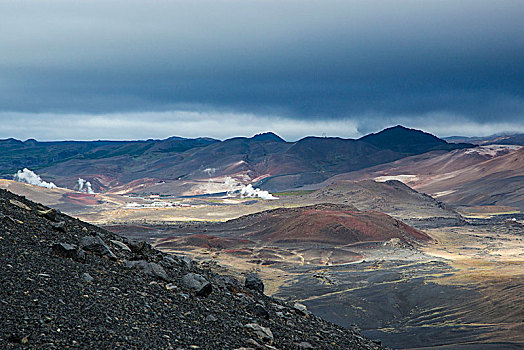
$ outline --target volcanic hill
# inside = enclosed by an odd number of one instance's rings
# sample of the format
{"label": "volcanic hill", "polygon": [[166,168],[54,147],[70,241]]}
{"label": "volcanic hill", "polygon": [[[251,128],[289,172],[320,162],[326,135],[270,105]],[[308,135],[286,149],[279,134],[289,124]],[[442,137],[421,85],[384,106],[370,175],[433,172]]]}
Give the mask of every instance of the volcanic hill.
{"label": "volcanic hill", "polygon": [[246,232],[242,236],[270,243],[320,243],[342,245],[367,242],[382,242],[397,238],[404,242],[425,241],[432,240],[429,236],[385,214],[374,211],[359,211],[350,206],[327,204],[316,205],[294,208],[280,208],[246,216],[233,220],[225,225],[232,227],[242,227]]}
{"label": "volcanic hill", "polygon": [[263,294],[263,283],[255,276],[248,276],[244,285],[231,276],[218,275],[204,266],[186,258],[164,254],[144,242],[131,241],[0,189],[0,282],[0,347],[4,349],[31,348],[55,348],[101,349],[112,348],[139,349],[149,348],[166,349],[256,349],[380,349],[380,345],[364,338],[355,331],[336,326],[312,315],[298,304],[294,306]]}
{"label": "volcanic hill", "polygon": [[159,247],[170,247],[170,240],[175,247],[185,245],[206,248],[228,248],[244,246],[259,242],[263,244],[290,244],[303,246],[320,244],[341,246],[359,243],[369,243],[384,242],[395,239],[408,244],[431,241],[431,237],[424,233],[395,219],[388,215],[375,211],[359,211],[354,206],[338,204],[323,203],[308,206],[289,208],[279,208],[248,215],[222,223],[216,223],[188,225],[184,230],[192,233],[188,236],[164,238],[158,241]]}

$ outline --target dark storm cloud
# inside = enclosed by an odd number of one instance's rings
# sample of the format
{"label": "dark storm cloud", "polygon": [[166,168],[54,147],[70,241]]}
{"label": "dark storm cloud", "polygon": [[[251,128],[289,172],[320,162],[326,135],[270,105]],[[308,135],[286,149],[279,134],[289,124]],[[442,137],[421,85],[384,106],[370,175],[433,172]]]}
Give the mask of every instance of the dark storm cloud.
{"label": "dark storm cloud", "polygon": [[503,124],[510,128],[524,128],[524,6],[522,1],[288,1],[62,1],[44,2],[36,1],[3,1],[0,6],[0,111],[26,113],[56,113],[72,117],[76,114],[109,114],[184,110],[216,112],[216,119],[233,112],[302,120],[356,120],[360,132],[371,131],[391,123],[417,124],[438,114],[441,120],[458,121],[472,125]]}

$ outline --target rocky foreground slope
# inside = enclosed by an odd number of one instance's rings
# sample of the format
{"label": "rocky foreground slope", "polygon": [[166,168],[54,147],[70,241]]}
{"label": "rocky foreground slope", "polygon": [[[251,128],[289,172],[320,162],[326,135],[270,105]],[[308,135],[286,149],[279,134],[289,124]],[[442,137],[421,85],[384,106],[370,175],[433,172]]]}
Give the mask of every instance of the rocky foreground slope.
{"label": "rocky foreground slope", "polygon": [[4,190],[0,190],[0,347],[5,349],[18,348],[85,348],[108,349],[112,348],[207,349],[237,349],[242,348],[265,349],[381,349],[380,345],[361,336],[356,329],[346,329],[336,326],[310,314],[299,304],[294,305],[266,296],[262,293],[263,285],[255,276],[249,276],[243,284],[233,277],[218,275],[189,259],[165,254],[142,242],[134,242],[32,202]]}

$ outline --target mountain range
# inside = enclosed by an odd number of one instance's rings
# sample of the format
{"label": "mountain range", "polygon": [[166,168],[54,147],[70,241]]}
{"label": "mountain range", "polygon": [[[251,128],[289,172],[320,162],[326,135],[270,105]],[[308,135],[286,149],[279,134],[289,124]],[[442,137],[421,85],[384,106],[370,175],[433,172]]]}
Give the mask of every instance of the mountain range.
{"label": "mountain range", "polygon": [[357,139],[348,139],[328,137],[307,137],[295,142],[288,142],[271,132],[256,135],[250,138],[238,137],[221,141],[208,138],[189,139],[174,137],[163,140],[129,141],[83,141],[41,142],[31,139],[23,142],[15,139],[0,140],[0,176],[10,179],[17,170],[28,168],[61,187],[72,188],[79,177],[90,181],[96,191],[107,191],[118,186],[122,186],[137,180],[150,182],[207,179],[223,176],[235,176],[238,181],[246,183],[255,182],[260,186],[272,190],[282,190],[319,182],[338,174],[357,170],[436,150],[448,151],[473,147],[470,143],[450,143],[421,131],[397,126]]}

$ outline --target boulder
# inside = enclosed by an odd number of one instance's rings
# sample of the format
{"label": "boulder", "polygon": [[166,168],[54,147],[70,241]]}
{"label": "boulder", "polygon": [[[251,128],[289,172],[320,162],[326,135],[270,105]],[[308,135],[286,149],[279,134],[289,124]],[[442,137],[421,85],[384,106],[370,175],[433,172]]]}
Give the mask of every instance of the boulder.
{"label": "boulder", "polygon": [[144,257],[149,257],[153,255],[154,251],[152,247],[149,243],[142,241],[130,241],[126,244],[134,254],[140,255]]}
{"label": "boulder", "polygon": [[52,252],[56,255],[63,257],[81,261],[85,259],[85,254],[83,251],[79,251],[76,246],[71,244],[65,243],[55,243],[52,247]]}
{"label": "boulder", "polygon": [[214,315],[209,314],[211,315],[207,315],[206,320],[206,322],[214,322],[218,321],[218,317],[217,319]]}
{"label": "boulder", "polygon": [[184,275],[182,279],[182,284],[187,288],[193,291],[200,296],[208,296],[212,291],[212,284],[208,281],[201,275],[193,273],[189,273]]}
{"label": "boulder", "polygon": [[274,338],[272,333],[270,329],[266,327],[261,326],[255,323],[245,324],[246,329],[251,332],[255,335],[261,340],[265,342],[271,343],[272,342]]}
{"label": "boulder", "polygon": [[65,221],[61,221],[56,223],[51,223],[51,226],[57,231],[64,232],[65,234],[66,230]]}
{"label": "boulder", "polygon": [[94,253],[94,254],[108,257],[109,259],[116,260],[117,258],[116,256],[100,237],[94,236],[88,236],[82,238],[79,243],[79,246],[82,250]]}
{"label": "boulder", "polygon": [[262,304],[258,303],[250,303],[247,308],[248,311],[254,315],[265,319],[269,319],[270,317],[269,313],[266,308]]}
{"label": "boulder", "polygon": [[298,303],[294,303],[293,307],[294,307],[297,312],[302,315],[306,315],[308,312],[307,307],[305,305]]}
{"label": "boulder", "polygon": [[122,250],[129,252],[131,252],[131,250],[125,243],[115,240],[110,240],[110,242],[114,244],[116,246]]}
{"label": "boulder", "polygon": [[151,263],[144,260],[139,260],[137,261],[126,261],[126,265],[131,268],[137,268],[141,270],[147,274],[153,277],[159,278],[165,281],[170,281],[170,280],[165,270],[159,265],[155,263]]}
{"label": "boulder", "polygon": [[57,217],[57,211],[54,209],[49,209],[47,210],[39,210],[38,213],[39,215],[44,217],[48,219],[48,220],[55,221]]}
{"label": "boulder", "polygon": [[313,349],[314,347],[308,342],[301,342],[297,344],[296,344],[299,349]]}
{"label": "boulder", "polygon": [[29,211],[31,211],[31,208],[23,203],[19,201],[14,199],[11,199],[9,200],[11,204],[16,206],[22,209]]}
{"label": "boulder", "polygon": [[262,281],[258,275],[254,274],[251,274],[246,277],[245,283],[245,287],[248,289],[256,291],[262,293],[264,292],[264,285]]}
{"label": "boulder", "polygon": [[227,289],[233,292],[237,292],[241,290],[242,286],[239,280],[236,278],[232,276],[226,275],[220,275],[216,277],[216,282],[220,288]]}
{"label": "boulder", "polygon": [[81,278],[83,281],[87,283],[91,283],[94,279],[90,274],[86,273],[82,273]]}
{"label": "boulder", "polygon": [[187,256],[181,256],[180,259],[181,265],[184,270],[191,270],[193,267],[194,263],[192,259]]}

